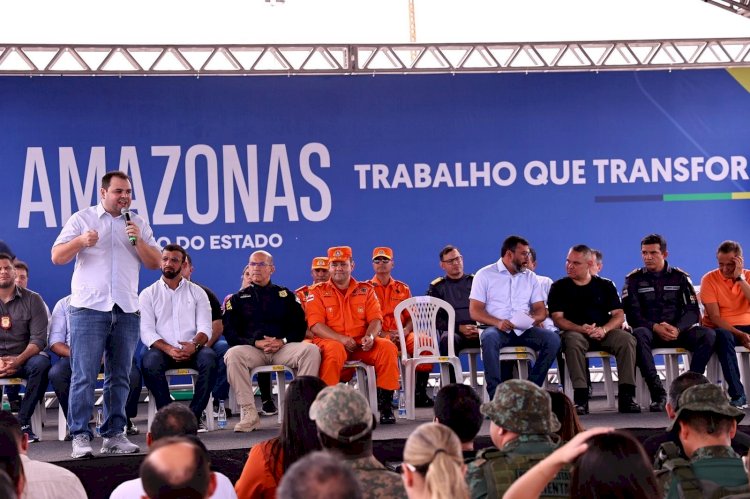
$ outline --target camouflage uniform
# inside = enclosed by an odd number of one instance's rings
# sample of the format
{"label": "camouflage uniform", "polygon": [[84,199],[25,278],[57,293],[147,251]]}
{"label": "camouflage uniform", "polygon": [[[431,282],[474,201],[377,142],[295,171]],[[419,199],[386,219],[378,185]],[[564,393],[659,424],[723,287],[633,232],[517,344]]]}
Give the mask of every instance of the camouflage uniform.
{"label": "camouflage uniform", "polygon": [[[719,487],[745,488],[746,492],[748,480],[741,458],[730,446],[708,446],[697,449],[688,461],[679,457],[667,460],[658,476],[665,488],[667,498],[685,497],[685,492],[692,484],[686,483],[695,480],[701,481],[696,487],[704,490]],[[684,391],[679,398],[677,415],[668,428],[671,432],[684,410],[732,417],[740,421],[744,416],[744,412],[730,405],[728,397],[720,387],[712,384],[704,384],[691,387]]]}
{"label": "camouflage uniform", "polygon": [[[506,430],[517,433],[519,437],[505,444],[501,450],[493,447],[478,452],[477,459],[468,464],[466,477],[472,498],[501,497],[516,479],[535,464],[554,451],[559,446],[559,439],[554,434],[560,427],[560,423],[552,412],[550,395],[544,390],[527,380],[511,379],[499,385],[492,401],[482,405],[480,411],[498,426]],[[552,480],[540,497],[568,497],[569,469],[566,467]]]}
{"label": "camouflage uniform", "polygon": [[[373,429],[373,415],[366,399],[357,391],[345,384],[337,384],[323,389],[317,396],[310,408],[309,414],[320,432],[341,442],[351,442],[361,439]],[[353,470],[365,498],[407,498],[406,493],[401,479],[399,475],[386,469],[373,455],[350,457],[343,454],[343,459]],[[354,434],[345,430],[354,426],[361,426],[365,429]]]}

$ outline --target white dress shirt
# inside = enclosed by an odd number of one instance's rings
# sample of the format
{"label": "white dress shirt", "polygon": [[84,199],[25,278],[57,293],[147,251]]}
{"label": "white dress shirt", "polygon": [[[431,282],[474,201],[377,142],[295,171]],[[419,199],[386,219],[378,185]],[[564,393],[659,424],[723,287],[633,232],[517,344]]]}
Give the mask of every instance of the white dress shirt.
{"label": "white dress shirt", "polygon": [[[99,239],[94,246],[81,249],[77,254],[71,285],[72,297],[69,305],[106,312],[111,311],[116,303],[126,314],[138,311],[138,280],[141,261],[134,247],[130,244],[126,230],[126,221],[122,215],[113,217],[99,204],[73,214],[66,223],[53,246],[69,242],[89,230],[97,230]],[[144,219],[132,211],[131,218],[140,229],[141,238],[148,245],[159,249],[149,225]]]}
{"label": "white dress shirt", "polygon": [[201,287],[187,280],[182,277],[175,291],[171,289],[164,280],[160,279],[142,291],[139,298],[141,316],[140,323],[140,334],[141,340],[146,346],[151,347],[153,343],[160,339],[175,347],[180,348],[179,341],[190,341],[198,332],[202,332],[210,338],[212,330],[211,311],[207,295]]}
{"label": "white dress shirt", "polygon": [[33,460],[22,454],[21,459],[26,479],[26,484],[21,499],[55,499],[59,498],[72,499],[86,499],[87,495],[81,481],[70,471],[59,466],[44,462]]}
{"label": "white dress shirt", "polygon": [[510,319],[516,312],[529,313],[531,304],[538,302],[544,302],[543,292],[534,272],[528,269],[514,274],[510,273],[501,260],[484,267],[475,274],[469,298],[484,303],[486,312],[499,319]]}
{"label": "white dress shirt", "polygon": [[[124,482],[115,489],[110,496],[110,499],[129,499],[140,498],[146,495],[140,477],[132,480]],[[238,499],[235,490],[231,482],[226,476],[219,472],[214,472],[216,476],[217,487],[214,493],[211,497],[213,499]]]}
{"label": "white dress shirt", "polygon": [[56,304],[54,308],[51,316],[48,339],[48,345],[51,346],[57,343],[63,343],[69,346],[70,342],[69,308],[71,299],[71,294],[59,300]]}

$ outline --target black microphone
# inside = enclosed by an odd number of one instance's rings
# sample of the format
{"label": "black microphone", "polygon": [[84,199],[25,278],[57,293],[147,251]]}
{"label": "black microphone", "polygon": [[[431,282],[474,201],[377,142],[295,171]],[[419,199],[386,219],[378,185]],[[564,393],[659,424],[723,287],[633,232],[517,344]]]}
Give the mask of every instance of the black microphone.
{"label": "black microphone", "polygon": [[[128,208],[123,207],[121,210],[121,214],[125,217],[126,223],[131,221],[131,214]],[[131,245],[135,246],[137,244],[137,240],[135,236],[129,235],[128,237]]]}

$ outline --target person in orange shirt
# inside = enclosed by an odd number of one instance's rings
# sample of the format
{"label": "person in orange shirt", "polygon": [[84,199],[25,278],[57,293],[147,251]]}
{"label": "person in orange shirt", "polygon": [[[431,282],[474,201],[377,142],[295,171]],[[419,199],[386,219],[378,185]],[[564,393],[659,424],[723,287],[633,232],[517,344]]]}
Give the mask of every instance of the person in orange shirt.
{"label": "person in orange shirt", "polygon": [[356,360],[375,366],[380,424],[395,424],[395,419],[391,405],[394,390],[399,389],[397,349],[391,341],[380,337],[382,318],[381,308],[372,286],[368,283],[356,281],[351,275],[354,265],[351,248],[347,246],[329,247],[328,256],[331,276],[329,280],[312,286],[306,308],[308,326],[314,335],[313,343],[320,347],[322,359],[319,376],[328,386],[339,383],[344,363],[348,360]]}
{"label": "person in orange shirt", "polygon": [[304,310],[310,294],[310,290],[311,286],[328,280],[330,276],[328,257],[317,256],[312,260],[311,269],[311,276],[313,280],[312,285],[304,285],[295,290],[295,294]]}
{"label": "person in orange shirt", "polygon": [[[376,247],[372,254],[372,263],[375,274],[370,281],[380,302],[383,319],[381,336],[390,339],[398,348],[400,343],[394,312],[397,305],[412,296],[408,285],[392,277],[392,271],[394,267],[393,250],[388,247]],[[433,368],[432,364],[420,364],[417,368],[415,395],[415,406],[420,407],[433,407],[434,403],[427,393],[429,374]],[[401,317],[404,330],[407,353],[413,356],[414,348],[414,336],[411,318],[405,310]]]}

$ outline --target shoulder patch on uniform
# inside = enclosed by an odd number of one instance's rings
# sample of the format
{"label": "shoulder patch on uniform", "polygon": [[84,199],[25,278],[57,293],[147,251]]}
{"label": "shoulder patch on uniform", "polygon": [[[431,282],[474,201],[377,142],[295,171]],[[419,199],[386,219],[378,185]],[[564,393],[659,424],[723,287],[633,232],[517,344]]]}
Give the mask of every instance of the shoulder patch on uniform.
{"label": "shoulder patch on uniform", "polygon": [[225,310],[227,311],[232,310],[231,298],[229,299],[227,299],[225,303]]}
{"label": "shoulder patch on uniform", "polygon": [[434,286],[445,280],[445,276],[441,276],[434,279],[434,280],[430,282],[431,283],[429,284]]}
{"label": "shoulder patch on uniform", "polygon": [[626,275],[626,278],[631,276],[641,271],[643,269],[639,268],[637,268],[633,270]]}

